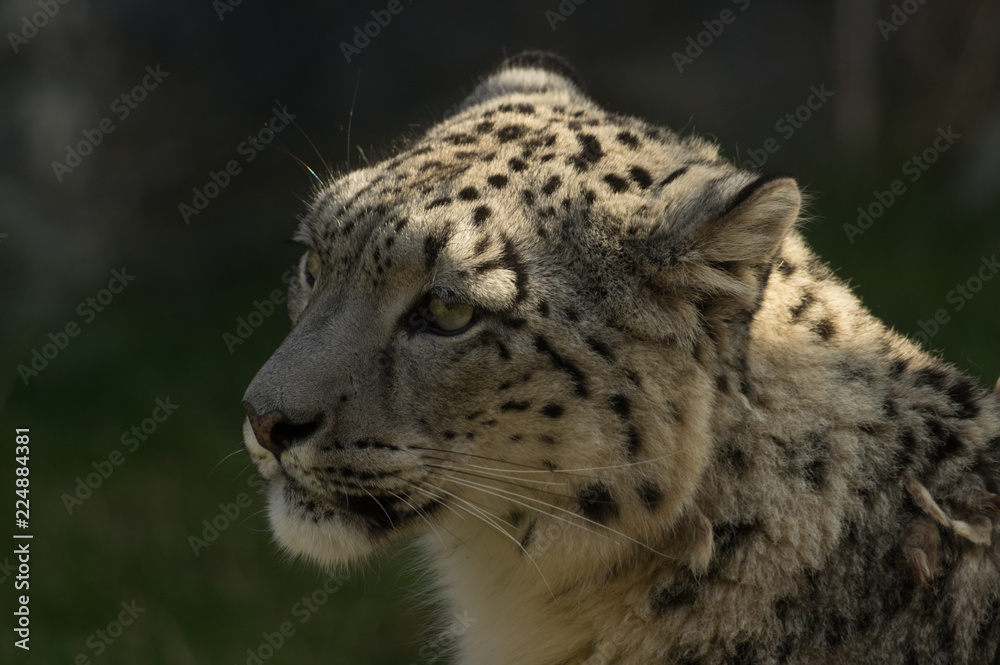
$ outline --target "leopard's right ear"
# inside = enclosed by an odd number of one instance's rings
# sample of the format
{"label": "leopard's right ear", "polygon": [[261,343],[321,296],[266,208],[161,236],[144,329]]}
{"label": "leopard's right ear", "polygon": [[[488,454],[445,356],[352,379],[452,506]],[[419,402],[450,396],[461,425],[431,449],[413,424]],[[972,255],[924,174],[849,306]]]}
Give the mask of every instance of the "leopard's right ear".
{"label": "leopard's right ear", "polygon": [[555,92],[564,96],[567,102],[586,100],[581,79],[572,66],[559,56],[548,52],[538,51],[525,51],[504,61],[498,71],[482,81],[470,95],[461,104],[460,109],[464,109],[497,97],[518,93],[526,94]]}

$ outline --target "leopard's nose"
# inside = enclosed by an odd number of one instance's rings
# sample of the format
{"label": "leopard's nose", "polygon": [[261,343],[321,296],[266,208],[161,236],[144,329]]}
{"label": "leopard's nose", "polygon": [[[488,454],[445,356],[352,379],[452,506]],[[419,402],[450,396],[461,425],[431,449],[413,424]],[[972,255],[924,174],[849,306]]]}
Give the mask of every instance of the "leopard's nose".
{"label": "leopard's nose", "polygon": [[250,402],[246,400],[242,403],[257,441],[261,446],[272,453],[278,460],[283,452],[305,441],[319,428],[321,421],[321,416],[317,416],[306,422],[296,422],[280,410],[273,410],[263,414],[259,414]]}

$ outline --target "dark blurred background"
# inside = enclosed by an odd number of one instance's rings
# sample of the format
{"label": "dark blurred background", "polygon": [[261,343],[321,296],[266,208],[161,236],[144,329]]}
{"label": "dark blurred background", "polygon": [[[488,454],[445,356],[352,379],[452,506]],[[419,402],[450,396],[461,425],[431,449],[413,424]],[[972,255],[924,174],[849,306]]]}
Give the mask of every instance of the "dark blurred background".
{"label": "dark blurred background", "polygon": [[[1000,284],[988,267],[1000,247],[1000,1],[729,0],[679,3],[579,1],[452,3],[399,0],[402,10],[366,42],[356,36],[389,2],[182,2],[15,0],[0,4],[0,226],[0,437],[0,474],[8,525],[14,520],[14,428],[31,428],[31,522],[32,544],[30,653],[11,647],[16,592],[13,545],[0,548],[2,662],[59,663],[443,663],[445,648],[421,631],[424,618],[406,598],[419,583],[408,551],[401,547],[328,583],[323,572],[284,558],[271,542],[248,458],[240,452],[241,398],[246,385],[288,329],[287,316],[263,305],[299,252],[287,243],[313,187],[312,170],[346,170],[390,153],[397,139],[434,123],[507,55],[532,47],[559,52],[576,66],[593,97],[606,108],[716,139],[731,159],[794,175],[811,195],[808,239],[878,316],[991,385],[1000,373]],[[248,144],[281,105],[296,119],[265,147]],[[232,159],[240,173],[220,177]],[[179,207],[206,203],[196,216]],[[295,633],[279,636],[284,621]]]}

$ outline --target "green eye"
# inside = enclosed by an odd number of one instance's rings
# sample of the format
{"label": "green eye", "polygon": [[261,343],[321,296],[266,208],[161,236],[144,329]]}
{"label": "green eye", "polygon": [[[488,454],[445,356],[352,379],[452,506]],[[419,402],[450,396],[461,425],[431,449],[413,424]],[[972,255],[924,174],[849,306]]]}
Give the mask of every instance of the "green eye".
{"label": "green eye", "polygon": [[432,294],[427,304],[426,309],[428,316],[428,322],[436,328],[444,332],[457,332],[468,326],[472,321],[475,311],[471,305],[460,303],[450,305],[439,297]]}
{"label": "green eye", "polygon": [[304,275],[307,285],[311,288],[320,275],[322,266],[319,255],[314,249],[310,249],[304,257]]}

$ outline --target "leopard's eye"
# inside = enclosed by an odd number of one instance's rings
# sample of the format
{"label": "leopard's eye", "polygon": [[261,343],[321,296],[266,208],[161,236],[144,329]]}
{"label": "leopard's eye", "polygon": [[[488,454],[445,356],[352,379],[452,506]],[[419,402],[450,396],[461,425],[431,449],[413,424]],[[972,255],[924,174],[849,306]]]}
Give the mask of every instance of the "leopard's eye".
{"label": "leopard's eye", "polygon": [[303,259],[302,270],[304,279],[307,286],[311,288],[319,277],[321,272],[322,266],[318,252],[311,248],[305,255]]}
{"label": "leopard's eye", "polygon": [[439,297],[432,294],[427,302],[426,309],[429,323],[440,331],[451,333],[458,332],[469,326],[472,321],[475,311],[471,305],[460,303],[449,304]]}

